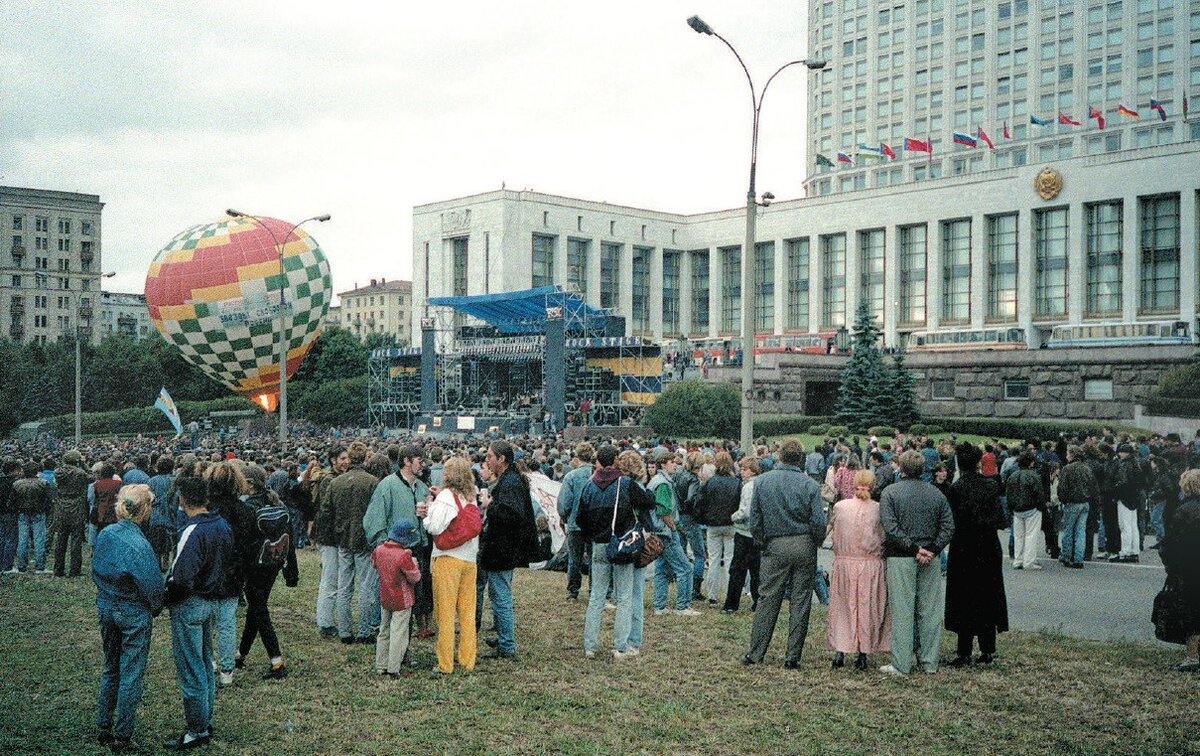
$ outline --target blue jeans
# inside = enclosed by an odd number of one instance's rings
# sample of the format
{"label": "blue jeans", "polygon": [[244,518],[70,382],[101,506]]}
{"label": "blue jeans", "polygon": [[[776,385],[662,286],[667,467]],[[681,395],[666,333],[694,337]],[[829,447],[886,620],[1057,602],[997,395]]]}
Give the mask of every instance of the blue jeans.
{"label": "blue jeans", "polygon": [[666,609],[669,577],[673,575],[676,582],[676,610],[682,610],[690,608],[692,597],[692,582],[693,566],[684,552],[678,531],[667,531],[655,534],[663,541],[664,549],[663,554],[655,564],[653,600],[655,609]]}
{"label": "blue jeans", "polygon": [[22,572],[27,572],[29,551],[31,544],[34,556],[35,568],[38,572],[46,569],[46,514],[40,514],[34,515],[18,514],[18,540],[16,550],[16,566]]}
{"label": "blue jeans", "polygon": [[0,514],[0,572],[6,572],[14,567],[16,551],[18,540],[18,515],[14,513]]}
{"label": "blue jeans", "polygon": [[233,672],[235,665],[235,658],[237,627],[237,609],[239,600],[236,596],[215,601],[217,619],[216,623],[217,645],[217,652],[219,667],[222,672]]}
{"label": "blue jeans", "polygon": [[1063,503],[1062,509],[1061,559],[1066,562],[1080,564],[1084,561],[1084,555],[1086,543],[1086,528],[1089,511],[1089,503]]}
{"label": "blue jeans", "polygon": [[100,678],[97,711],[97,727],[102,731],[110,731],[116,739],[130,739],[133,735],[136,711],[143,694],[145,673],[152,634],[152,618],[144,608],[126,605],[98,608],[100,631],[104,655],[104,667]]}
{"label": "blue jeans", "polygon": [[705,526],[698,524],[691,515],[680,515],[679,528],[683,539],[691,550],[693,563],[693,577],[702,580],[705,572],[706,550],[706,530]]}
{"label": "blue jeans", "polygon": [[[814,590],[818,598],[819,603],[824,606],[829,606],[829,586],[825,581],[821,566],[817,564],[814,578]],[[738,586],[736,590],[741,591],[741,586]]]}
{"label": "blue jeans", "polygon": [[316,612],[317,625],[322,630],[335,627],[334,612],[338,579],[338,550],[336,546],[320,545],[321,563],[321,575],[319,585]]}
{"label": "blue jeans", "polygon": [[644,620],[644,598],[646,579],[646,568],[635,568],[633,574],[631,602],[631,627],[628,642],[629,647],[641,648],[643,640]]}
{"label": "blue jeans", "polygon": [[493,621],[497,634],[497,647],[499,651],[508,654],[513,654],[516,650],[515,644],[512,591],[513,570],[487,571],[487,583],[489,600],[493,615]]}
{"label": "blue jeans", "polygon": [[[378,604],[378,577],[372,564],[370,552],[354,552],[340,547],[338,553],[338,576],[336,596],[336,616],[338,633],[341,638],[357,637],[364,638],[371,636],[371,629],[375,620],[374,616],[375,608]],[[357,618],[357,634],[351,629],[352,615],[351,599],[356,589],[358,593],[357,600],[358,620]]]}
{"label": "blue jeans", "polygon": [[194,736],[205,735],[212,723],[216,685],[212,664],[213,650],[213,636],[217,622],[217,602],[193,595],[171,608],[172,647],[177,679],[182,695],[187,731]]}
{"label": "blue jeans", "polygon": [[1150,523],[1156,535],[1157,543],[1161,544],[1165,536],[1165,524],[1164,519],[1165,501],[1161,500],[1152,501],[1149,514]]}
{"label": "blue jeans", "polygon": [[633,582],[635,568],[633,564],[611,564],[604,544],[593,544],[592,553],[590,591],[584,626],[584,652],[593,652],[597,649],[606,597],[611,582],[617,607],[613,630],[613,648],[622,651],[628,650],[632,624]]}

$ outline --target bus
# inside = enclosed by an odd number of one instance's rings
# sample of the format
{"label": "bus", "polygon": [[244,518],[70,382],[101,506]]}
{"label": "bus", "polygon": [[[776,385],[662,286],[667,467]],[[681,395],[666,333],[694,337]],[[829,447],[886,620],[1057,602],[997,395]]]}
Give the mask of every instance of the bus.
{"label": "bus", "polygon": [[828,354],[836,352],[834,345],[836,333],[832,331],[816,333],[771,335],[761,335],[756,338],[755,354],[785,353]]}
{"label": "bus", "polygon": [[1063,348],[1109,346],[1151,345],[1185,345],[1194,343],[1187,321],[1156,322],[1067,325],[1055,326],[1046,344],[1047,348]]}
{"label": "bus", "polygon": [[709,366],[720,365],[735,365],[741,356],[741,339],[716,337],[693,340],[690,343],[693,364],[698,366],[704,364]]}
{"label": "bus", "polygon": [[908,349],[915,352],[937,352],[967,350],[1002,350],[1025,349],[1027,345],[1025,330],[1021,328],[1010,327],[1008,328],[990,328],[974,330],[945,330],[914,332],[907,337]]}

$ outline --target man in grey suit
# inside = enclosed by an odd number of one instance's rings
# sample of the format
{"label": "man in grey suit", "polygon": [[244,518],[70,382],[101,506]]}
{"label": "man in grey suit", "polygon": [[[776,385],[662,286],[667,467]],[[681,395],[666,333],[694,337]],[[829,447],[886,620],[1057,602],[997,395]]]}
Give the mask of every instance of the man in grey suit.
{"label": "man in grey suit", "polygon": [[754,540],[761,550],[760,596],[752,627],[750,648],[740,662],[744,665],[761,664],[772,637],[786,587],[791,585],[789,632],[783,667],[790,669],[798,668],[808,628],[818,547],[826,536],[826,520],[818,484],[804,471],[804,449],[798,440],[791,439],[781,444],[778,464],[755,480],[748,526]]}

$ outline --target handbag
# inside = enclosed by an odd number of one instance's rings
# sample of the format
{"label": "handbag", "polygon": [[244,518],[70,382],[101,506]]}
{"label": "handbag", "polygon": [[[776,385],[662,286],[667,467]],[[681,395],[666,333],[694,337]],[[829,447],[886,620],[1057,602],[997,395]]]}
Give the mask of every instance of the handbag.
{"label": "handbag", "polygon": [[456,492],[451,491],[458,511],[455,517],[443,532],[433,537],[434,544],[440,551],[448,551],[466,543],[480,534],[482,527],[481,516],[478,507],[462,505]]}
{"label": "handbag", "polygon": [[616,497],[614,502],[613,515],[610,530],[612,534],[606,548],[606,554],[610,562],[614,564],[632,564],[637,562],[643,551],[645,545],[646,537],[642,528],[637,524],[619,537],[615,532],[615,527],[620,499],[620,483],[618,479]]}
{"label": "handbag", "polygon": [[1151,620],[1155,629],[1155,637],[1162,642],[1177,644],[1184,644],[1190,632],[1187,621],[1188,611],[1183,592],[1175,582],[1168,578],[1162,589],[1154,598]]}
{"label": "handbag", "polygon": [[642,550],[635,561],[636,567],[643,568],[651,564],[663,554],[665,548],[662,539],[653,534],[644,534],[644,541]]}

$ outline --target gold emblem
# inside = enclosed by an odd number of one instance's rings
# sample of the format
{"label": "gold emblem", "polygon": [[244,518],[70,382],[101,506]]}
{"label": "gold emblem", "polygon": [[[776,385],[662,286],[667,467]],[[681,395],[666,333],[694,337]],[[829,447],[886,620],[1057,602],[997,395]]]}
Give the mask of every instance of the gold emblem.
{"label": "gold emblem", "polygon": [[1063,187],[1063,180],[1061,174],[1055,170],[1048,167],[1041,170],[1035,178],[1034,187],[1039,196],[1044,200],[1048,201],[1054,199],[1061,191]]}

